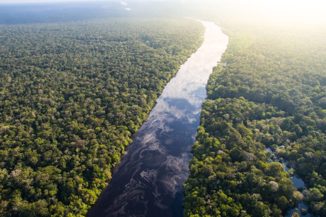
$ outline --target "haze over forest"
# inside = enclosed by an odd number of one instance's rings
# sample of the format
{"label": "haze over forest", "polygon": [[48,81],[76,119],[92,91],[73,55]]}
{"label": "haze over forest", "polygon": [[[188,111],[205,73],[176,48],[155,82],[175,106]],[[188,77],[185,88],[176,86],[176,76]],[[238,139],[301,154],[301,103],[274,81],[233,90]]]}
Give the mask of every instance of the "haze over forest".
{"label": "haze over forest", "polygon": [[135,217],[326,217],[326,2],[321,0],[86,0],[0,0],[0,216],[9,217]]}

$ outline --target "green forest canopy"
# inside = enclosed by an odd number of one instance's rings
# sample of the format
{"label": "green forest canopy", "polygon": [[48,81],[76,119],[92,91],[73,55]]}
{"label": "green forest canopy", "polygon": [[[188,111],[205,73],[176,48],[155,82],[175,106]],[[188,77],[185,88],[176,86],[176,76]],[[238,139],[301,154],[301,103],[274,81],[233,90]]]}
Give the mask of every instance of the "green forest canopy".
{"label": "green forest canopy", "polygon": [[[240,27],[226,30],[230,36],[230,43],[221,63],[215,70],[208,83],[208,100],[204,103],[201,118],[201,125],[198,131],[197,141],[193,148],[194,157],[191,162],[190,169],[191,174],[186,184],[185,214],[192,217],[245,216],[265,217],[270,216],[283,216],[289,208],[302,199],[308,203],[310,211],[319,216],[326,216],[326,56],[326,40],[323,33],[300,31],[294,32],[263,28],[257,28],[247,29]],[[275,151],[279,157],[284,158],[294,170],[296,174],[304,180],[307,186],[306,190],[294,188],[289,175],[284,169],[281,163],[271,161],[271,156],[266,150],[267,146]]]}
{"label": "green forest canopy", "polygon": [[120,19],[116,20],[80,23],[17,25],[0,27],[0,180],[0,216],[84,216],[111,178],[111,171],[119,162],[126,147],[131,141],[131,137],[143,123],[165,85],[175,74],[180,66],[199,46],[202,40],[203,29],[200,24],[189,20],[155,20],[151,21]]}

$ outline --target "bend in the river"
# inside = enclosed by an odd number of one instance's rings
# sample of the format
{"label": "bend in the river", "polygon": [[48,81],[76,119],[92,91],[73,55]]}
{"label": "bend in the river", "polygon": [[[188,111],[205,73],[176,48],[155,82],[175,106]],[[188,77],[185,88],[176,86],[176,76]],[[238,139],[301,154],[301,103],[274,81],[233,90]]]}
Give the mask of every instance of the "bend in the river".
{"label": "bend in the river", "polygon": [[136,135],[133,142],[129,146],[127,152],[120,165],[114,173],[111,183],[103,192],[95,205],[87,215],[91,217],[102,217],[106,216],[115,217],[178,217],[183,215],[182,203],[183,197],[183,185],[189,173],[188,167],[191,156],[191,148],[195,140],[196,132],[199,125],[201,106],[206,97],[206,84],[211,73],[220,60],[228,44],[228,38],[217,25],[211,22],[200,21],[205,28],[205,32],[203,44],[181,67],[176,76],[167,85],[158,100],[147,121],[141,128]]}

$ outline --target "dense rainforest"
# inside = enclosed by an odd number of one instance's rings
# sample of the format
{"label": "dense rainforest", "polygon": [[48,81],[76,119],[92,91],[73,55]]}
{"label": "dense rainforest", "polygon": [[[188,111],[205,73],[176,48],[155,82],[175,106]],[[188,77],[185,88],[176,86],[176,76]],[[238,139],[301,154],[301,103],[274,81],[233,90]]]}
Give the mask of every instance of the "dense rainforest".
{"label": "dense rainforest", "polygon": [[[313,29],[297,29],[292,31],[266,27],[249,29],[241,28],[226,29],[230,37],[230,43],[221,63],[214,71],[208,83],[208,98],[204,104],[196,142],[193,148],[193,158],[190,165],[190,176],[185,185],[185,215],[193,217],[216,217],[221,216],[230,217],[234,216],[250,217],[283,216],[300,201],[304,201],[315,216],[326,216],[326,52],[325,31]],[[291,181],[294,175],[299,177],[306,183],[297,189]],[[274,152],[278,159],[273,158]]]}
{"label": "dense rainforest", "polygon": [[189,20],[133,20],[120,18],[107,21],[78,22],[55,24],[0,25],[0,216],[8,217],[21,216],[84,216],[89,208],[95,201],[110,180],[112,170],[118,163],[133,135],[145,120],[167,82],[174,76],[180,65],[201,45],[203,28],[200,24]]}

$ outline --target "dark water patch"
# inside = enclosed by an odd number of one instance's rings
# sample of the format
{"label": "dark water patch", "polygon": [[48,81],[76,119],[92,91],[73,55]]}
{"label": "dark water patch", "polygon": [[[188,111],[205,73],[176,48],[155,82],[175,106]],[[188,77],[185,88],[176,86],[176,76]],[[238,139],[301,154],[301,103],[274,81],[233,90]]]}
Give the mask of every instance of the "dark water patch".
{"label": "dark water patch", "polygon": [[[315,216],[311,213],[309,213],[308,206],[304,201],[299,201],[294,208],[290,210],[286,213],[285,217],[291,217],[295,214],[297,214],[297,216],[304,217],[313,217]],[[291,180],[294,187],[301,192],[302,192],[306,189],[306,185],[304,181],[296,175],[295,174],[291,174]],[[267,148],[266,151],[271,154],[270,155],[271,161],[276,161],[281,163],[282,164],[285,171],[289,172],[290,169],[287,163],[283,158],[279,158],[271,148]]]}

